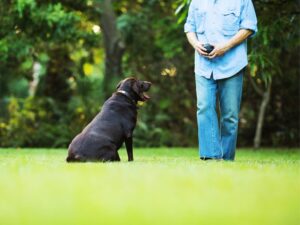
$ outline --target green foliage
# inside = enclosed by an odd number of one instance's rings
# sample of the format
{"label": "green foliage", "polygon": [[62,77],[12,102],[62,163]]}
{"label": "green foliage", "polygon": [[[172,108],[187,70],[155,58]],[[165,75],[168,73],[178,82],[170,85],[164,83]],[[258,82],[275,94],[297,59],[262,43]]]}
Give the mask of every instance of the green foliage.
{"label": "green foliage", "polygon": [[[258,8],[258,15],[263,14],[265,15],[259,18],[259,31],[251,45],[251,50],[249,56],[251,76],[262,81],[266,84],[270,83],[273,77],[279,76],[283,74],[281,62],[282,58],[281,55],[285,53],[293,54],[294,46],[298,39],[298,25],[296,17],[291,8],[295,3],[290,3],[286,10],[278,13],[278,5],[269,5],[268,9],[267,7]],[[261,5],[264,6],[269,4],[267,3]]]}
{"label": "green foliage", "polygon": [[[24,76],[31,81],[32,65],[34,61],[38,61],[43,64],[46,61],[41,58],[49,57],[53,51],[57,51],[58,48],[65,52],[64,54],[68,54],[77,50],[90,49],[95,46],[99,46],[95,38],[99,39],[98,34],[94,33],[92,29],[92,22],[87,20],[81,13],[68,7],[67,0],[65,4],[61,3],[30,0],[19,0],[13,3],[3,2],[0,11],[0,21],[2,25],[0,28],[0,48],[1,52],[0,57],[0,61],[1,81],[0,97],[6,95],[8,90],[6,86],[11,79],[17,78]],[[65,67],[71,66],[67,61]],[[3,76],[3,74],[10,74],[10,76]],[[44,64],[44,68],[47,68],[47,64]]]}
{"label": "green foliage", "polygon": [[66,147],[70,141],[91,119],[98,109],[93,103],[84,101],[84,99],[74,96],[66,107],[58,104],[50,98],[35,98],[29,97],[25,99],[21,99],[11,98],[8,105],[7,119],[0,119],[0,140],[1,146],[7,147],[11,146],[15,147],[30,146],[44,147],[47,146],[57,147],[62,146]]}
{"label": "green foliage", "polygon": [[[3,24],[0,28],[0,62],[0,96],[4,100],[0,100],[2,107],[0,120],[1,124],[0,137],[0,146],[67,146],[69,142],[81,129],[98,109],[98,105],[93,104],[94,99],[99,96],[96,89],[101,79],[97,78],[100,72],[97,68],[88,78],[84,72],[84,64],[90,63],[92,65],[101,67],[103,56],[93,49],[99,46],[99,35],[92,30],[94,23],[67,1],[51,1],[19,0],[11,2],[4,1],[0,8],[0,20]],[[38,84],[35,97],[28,97],[28,91],[30,84],[33,80],[33,66],[37,61],[41,66],[38,72]],[[72,1],[75,5],[80,6],[84,5],[86,1]],[[81,87],[85,86],[85,90]]]}
{"label": "green foliage", "polygon": [[36,1],[34,0],[17,0],[16,7],[16,8],[18,12],[20,17],[23,17],[23,14],[26,9],[30,10],[31,11],[35,9],[36,7]]}
{"label": "green foliage", "polygon": [[[40,101],[34,103],[33,99],[29,98],[24,101],[19,101],[15,98],[11,98],[8,107],[8,114],[9,118],[7,122],[2,122],[1,139],[2,146],[12,146],[17,147],[25,145],[36,144],[35,140],[39,140],[38,144],[51,144],[45,140],[48,136],[53,134],[46,132],[44,134],[44,126],[48,126],[44,122],[48,121],[51,116],[43,107],[45,103]],[[42,140],[38,137],[42,135],[46,136]],[[52,102],[47,102],[50,104]]]}
{"label": "green foliage", "polygon": [[188,13],[188,7],[191,1],[192,0],[177,0],[176,3],[175,2],[177,8],[176,9],[175,13],[178,17],[178,23],[181,24],[186,20]]}

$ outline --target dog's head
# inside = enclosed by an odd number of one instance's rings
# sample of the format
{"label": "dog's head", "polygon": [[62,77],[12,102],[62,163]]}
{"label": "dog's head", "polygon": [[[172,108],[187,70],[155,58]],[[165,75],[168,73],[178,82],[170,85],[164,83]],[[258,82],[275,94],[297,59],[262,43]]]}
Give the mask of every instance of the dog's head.
{"label": "dog's head", "polygon": [[151,98],[144,92],[146,92],[150,89],[151,85],[151,82],[146,81],[142,81],[132,77],[129,78],[127,78],[119,82],[119,83],[117,86],[117,90],[120,90],[128,92],[136,101],[145,101]]}

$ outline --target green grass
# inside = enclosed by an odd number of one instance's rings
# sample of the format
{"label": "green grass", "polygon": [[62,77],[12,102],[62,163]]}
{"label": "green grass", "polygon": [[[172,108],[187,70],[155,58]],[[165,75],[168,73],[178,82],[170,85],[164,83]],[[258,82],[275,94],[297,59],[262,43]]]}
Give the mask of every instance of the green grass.
{"label": "green grass", "polygon": [[58,150],[0,149],[0,223],[4,225],[16,224],[25,225],[67,225],[84,224],[165,225],[170,224],[199,225],[221,224],[230,225],[298,225],[300,221],[300,153],[298,148],[291,151],[266,149],[261,151],[239,150],[235,162],[204,162],[199,160],[196,149],[174,149],[161,148],[157,149],[138,149],[134,151],[135,161],[131,163],[126,161],[126,154],[124,150],[120,151],[123,161],[119,163],[95,163],[69,164],[65,163],[66,150]]}

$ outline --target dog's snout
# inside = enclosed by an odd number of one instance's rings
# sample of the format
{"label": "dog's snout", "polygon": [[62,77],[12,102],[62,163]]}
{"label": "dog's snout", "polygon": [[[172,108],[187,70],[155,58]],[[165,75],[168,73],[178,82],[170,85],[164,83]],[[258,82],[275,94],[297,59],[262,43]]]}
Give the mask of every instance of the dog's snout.
{"label": "dog's snout", "polygon": [[145,83],[144,87],[145,85],[144,91],[148,91],[151,87],[152,83],[150,82],[145,82],[144,85]]}
{"label": "dog's snout", "polygon": [[145,84],[151,86],[153,84],[150,82],[146,81]]}

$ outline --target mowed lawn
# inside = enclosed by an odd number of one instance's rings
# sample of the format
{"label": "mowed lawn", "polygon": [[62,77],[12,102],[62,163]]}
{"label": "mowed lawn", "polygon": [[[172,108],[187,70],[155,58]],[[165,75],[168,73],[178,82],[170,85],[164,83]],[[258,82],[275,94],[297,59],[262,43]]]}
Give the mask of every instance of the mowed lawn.
{"label": "mowed lawn", "polygon": [[129,163],[124,149],[120,151],[122,162],[118,163],[83,163],[69,164],[65,163],[66,150],[40,149],[0,149],[0,224],[5,225],[15,224],[22,225],[59,225],[92,224],[157,225],[178,224],[191,225],[198,224],[208,225],[212,224],[237,225],[300,225],[300,149],[288,150],[278,150],[266,149],[258,151],[243,149],[238,150],[235,162],[200,161],[196,149],[175,148],[171,149],[163,148],[144,149],[134,150],[135,161]]}

